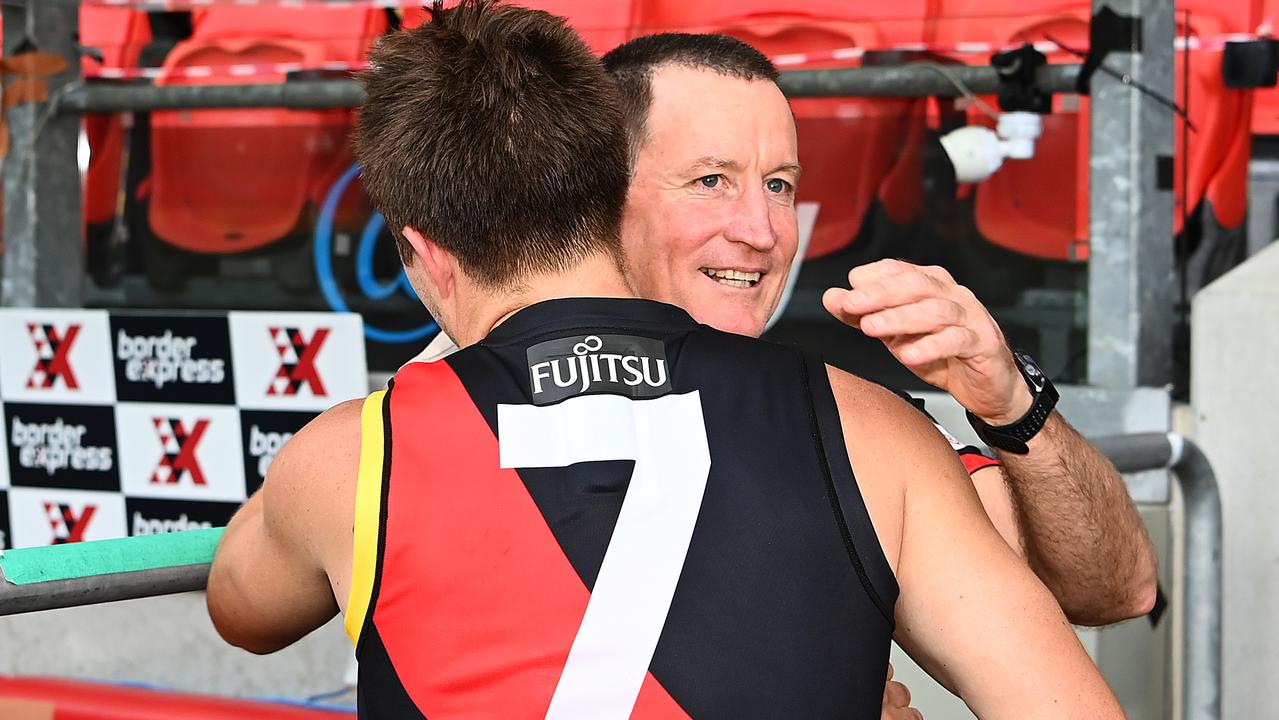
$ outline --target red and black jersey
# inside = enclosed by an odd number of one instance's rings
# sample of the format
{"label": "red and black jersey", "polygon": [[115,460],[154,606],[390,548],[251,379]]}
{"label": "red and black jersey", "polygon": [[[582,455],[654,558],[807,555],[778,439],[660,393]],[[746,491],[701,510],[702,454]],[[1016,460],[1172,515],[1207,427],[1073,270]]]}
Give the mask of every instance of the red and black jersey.
{"label": "red and black jersey", "polygon": [[501,324],[485,340],[437,362],[409,364],[365,403],[351,594],[345,619],[359,658],[359,710],[361,718],[852,718],[879,716],[898,588],[870,521],[847,457],[837,410],[824,366],[793,349],[707,329],[673,306],[643,300],[563,299],[528,306]]}

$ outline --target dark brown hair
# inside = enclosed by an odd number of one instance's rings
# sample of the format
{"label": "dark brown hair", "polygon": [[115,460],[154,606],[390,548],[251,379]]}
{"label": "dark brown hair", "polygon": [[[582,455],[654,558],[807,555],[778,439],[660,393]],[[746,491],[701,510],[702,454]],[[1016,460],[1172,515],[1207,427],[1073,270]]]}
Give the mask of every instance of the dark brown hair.
{"label": "dark brown hair", "polygon": [[602,59],[605,68],[616,82],[621,96],[624,120],[632,165],[646,140],[646,122],[652,101],[651,75],[659,68],[670,65],[713,71],[722,75],[750,81],[761,80],[776,82],[779,73],[771,61],[754,47],[728,35],[712,34],[662,33],[635,38],[606,53]]}
{"label": "dark brown hair", "polygon": [[397,231],[407,225],[453,253],[469,276],[491,287],[512,287],[529,273],[561,271],[596,253],[620,254],[619,226],[628,182],[625,139],[616,88],[597,59],[564,20],[541,11],[480,0],[465,0],[448,10],[437,0],[423,26],[385,36],[370,54],[370,69],[360,75],[367,95],[357,123],[356,146],[364,186],[395,232],[402,259],[409,263],[413,250]]}

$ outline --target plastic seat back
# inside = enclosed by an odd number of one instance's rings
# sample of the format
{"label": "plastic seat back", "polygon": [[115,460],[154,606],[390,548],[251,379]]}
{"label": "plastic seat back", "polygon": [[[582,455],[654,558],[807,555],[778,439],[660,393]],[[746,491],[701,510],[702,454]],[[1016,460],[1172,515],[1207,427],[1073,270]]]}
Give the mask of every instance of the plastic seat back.
{"label": "plastic seat back", "polygon": [[[602,54],[621,44],[632,37],[640,8],[639,0],[529,0],[519,3],[523,6],[544,10],[552,14],[566,18],[568,22],[597,54]],[[402,27],[406,29],[416,27],[423,23],[427,13],[423,8],[405,8],[402,18]]]}
{"label": "plastic seat back", "polygon": [[[153,179],[149,218],[154,232],[169,243],[199,253],[233,253],[257,248],[283,237],[295,227],[307,202],[323,196],[336,173],[351,162],[347,140],[353,115],[347,109],[306,111],[268,108],[158,112],[153,114]],[[287,77],[280,63],[302,68],[320,68],[327,62],[358,64],[377,35],[386,29],[383,10],[357,7],[310,8],[215,8],[206,10],[196,19],[194,37],[178,45],[166,60],[161,84],[221,84],[286,82]],[[246,75],[210,71],[233,67],[254,68]]]}
{"label": "plastic seat back", "polygon": [[[84,5],[80,9],[80,43],[102,54],[100,59],[87,54],[82,57],[82,72],[87,76],[97,75],[106,70],[136,68],[141,49],[152,39],[146,13],[125,8]],[[124,131],[122,116],[118,114],[84,116],[84,128],[90,147],[90,162],[85,176],[82,200],[84,223],[97,224],[111,221],[116,211],[121,171]]]}

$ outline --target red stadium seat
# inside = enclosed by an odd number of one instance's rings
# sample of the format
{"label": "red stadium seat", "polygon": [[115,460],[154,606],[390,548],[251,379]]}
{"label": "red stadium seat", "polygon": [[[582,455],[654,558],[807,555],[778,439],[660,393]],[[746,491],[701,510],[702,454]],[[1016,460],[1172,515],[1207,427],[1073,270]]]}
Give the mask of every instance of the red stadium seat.
{"label": "red stadium seat", "polygon": [[[136,67],[140,51],[152,39],[146,13],[125,8],[84,5],[80,9],[80,43],[101,53],[102,60],[86,55],[82,59],[82,71],[87,75],[95,75],[104,69],[127,69]],[[89,166],[84,180],[83,212],[85,224],[97,224],[111,221],[115,214],[120,180],[124,129],[121,114],[89,115],[84,118],[84,127],[91,150]]]}
{"label": "red stadium seat", "polygon": [[0,711],[11,720],[46,718],[61,720],[153,720],[182,718],[186,720],[345,720],[355,717],[355,713],[295,705],[171,692],[103,683],[45,678],[0,677]]}
{"label": "red stadium seat", "polygon": [[[835,51],[884,49],[905,44],[920,46],[929,40],[928,22],[931,0],[904,0],[894,3],[848,3],[841,0],[821,0],[786,7],[772,0],[650,0],[640,26],[643,32],[682,31],[724,33],[744,40],[774,59],[782,70],[851,66],[863,63],[858,52]],[[800,162],[804,170],[796,201],[820,205],[806,257],[813,258],[839,251],[855,239],[882,183],[889,177],[922,119],[919,100],[842,98],[792,100],[797,123]],[[899,182],[891,203],[898,212],[917,204],[918,186]]]}
{"label": "red stadium seat", "polygon": [[[186,250],[205,253],[232,253],[257,248],[281,238],[293,229],[308,201],[321,199],[337,172],[351,162],[347,140],[353,114],[349,110],[300,111],[281,109],[158,111],[152,116],[152,191],[149,212],[150,225],[159,237]],[[177,45],[167,58],[158,84],[237,84],[247,82],[284,82],[287,76],[272,64],[291,63],[315,69],[327,62],[358,64],[375,38],[386,30],[386,16],[382,9],[354,6],[310,7],[209,8],[195,16],[193,37]],[[195,77],[184,68],[224,68],[257,66],[251,74],[217,73]]]}
{"label": "red stadium seat", "polygon": [[[602,54],[631,38],[641,4],[636,0],[527,0],[519,5],[545,10],[550,13],[566,18],[597,54]],[[416,27],[424,21],[427,12],[420,8],[406,8],[403,15],[402,25],[405,29]]]}
{"label": "red stadium seat", "polygon": [[[977,189],[976,212],[978,230],[992,243],[1034,256],[1058,260],[1081,260],[1087,257],[1088,221],[1088,98],[1058,97],[1054,114],[1045,118],[1045,127],[1033,160],[1006,162],[1003,168]],[[1212,204],[1217,223],[1229,229],[1242,223],[1245,210],[1250,92],[1225,89],[1221,77],[1221,51],[1208,47],[1190,51],[1189,116],[1197,131],[1190,134],[1188,159],[1182,153],[1183,122],[1176,122],[1175,153],[1178,160],[1174,191],[1193,211],[1206,197]],[[990,43],[997,47],[1054,40],[1077,50],[1087,50],[1090,4],[1082,0],[943,0],[935,38],[942,47],[963,43]],[[1181,11],[1190,10],[1189,33],[1193,38],[1248,31],[1254,24],[1260,8],[1256,0],[1223,4],[1207,0],[1178,0],[1178,35],[1185,34]],[[1182,55],[1179,51],[1176,62],[1176,101],[1184,104]],[[1079,62],[1078,55],[1054,51],[1049,62]],[[979,64],[989,61],[986,54],[955,56],[961,61]],[[1182,216],[1179,211],[1174,218],[1174,232],[1181,232]],[[1063,198],[1058,187],[1075,188],[1071,198]],[[1188,162],[1188,189],[1179,163]],[[977,122],[989,122],[971,109],[970,118]]]}

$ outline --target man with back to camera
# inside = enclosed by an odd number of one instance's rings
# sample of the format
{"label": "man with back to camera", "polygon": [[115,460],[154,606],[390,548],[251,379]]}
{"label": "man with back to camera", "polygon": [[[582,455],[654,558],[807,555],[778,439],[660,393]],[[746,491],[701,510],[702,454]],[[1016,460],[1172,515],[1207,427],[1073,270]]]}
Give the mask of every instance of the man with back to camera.
{"label": "man with back to camera", "polygon": [[[408,276],[436,318],[464,348],[444,361],[409,364],[382,392],[326,411],[284,446],[263,486],[229,524],[210,575],[208,602],[216,627],[232,643],[262,653],[286,646],[342,611],[360,657],[360,703],[363,717],[870,717],[880,706],[890,635],[984,717],[1119,717],[1123,714],[1050,596],[990,526],[955,456],[919,414],[887,392],[789,349],[706,328],[674,306],[636,299],[621,274],[619,230],[628,166],[616,90],[581,40],[557,18],[520,8],[465,2],[412,31],[389,36],[373,53],[356,141],[368,189],[392,226],[402,228],[400,247]],[[793,202],[793,193],[776,185],[775,203]],[[793,134],[786,164],[794,186]]]}

